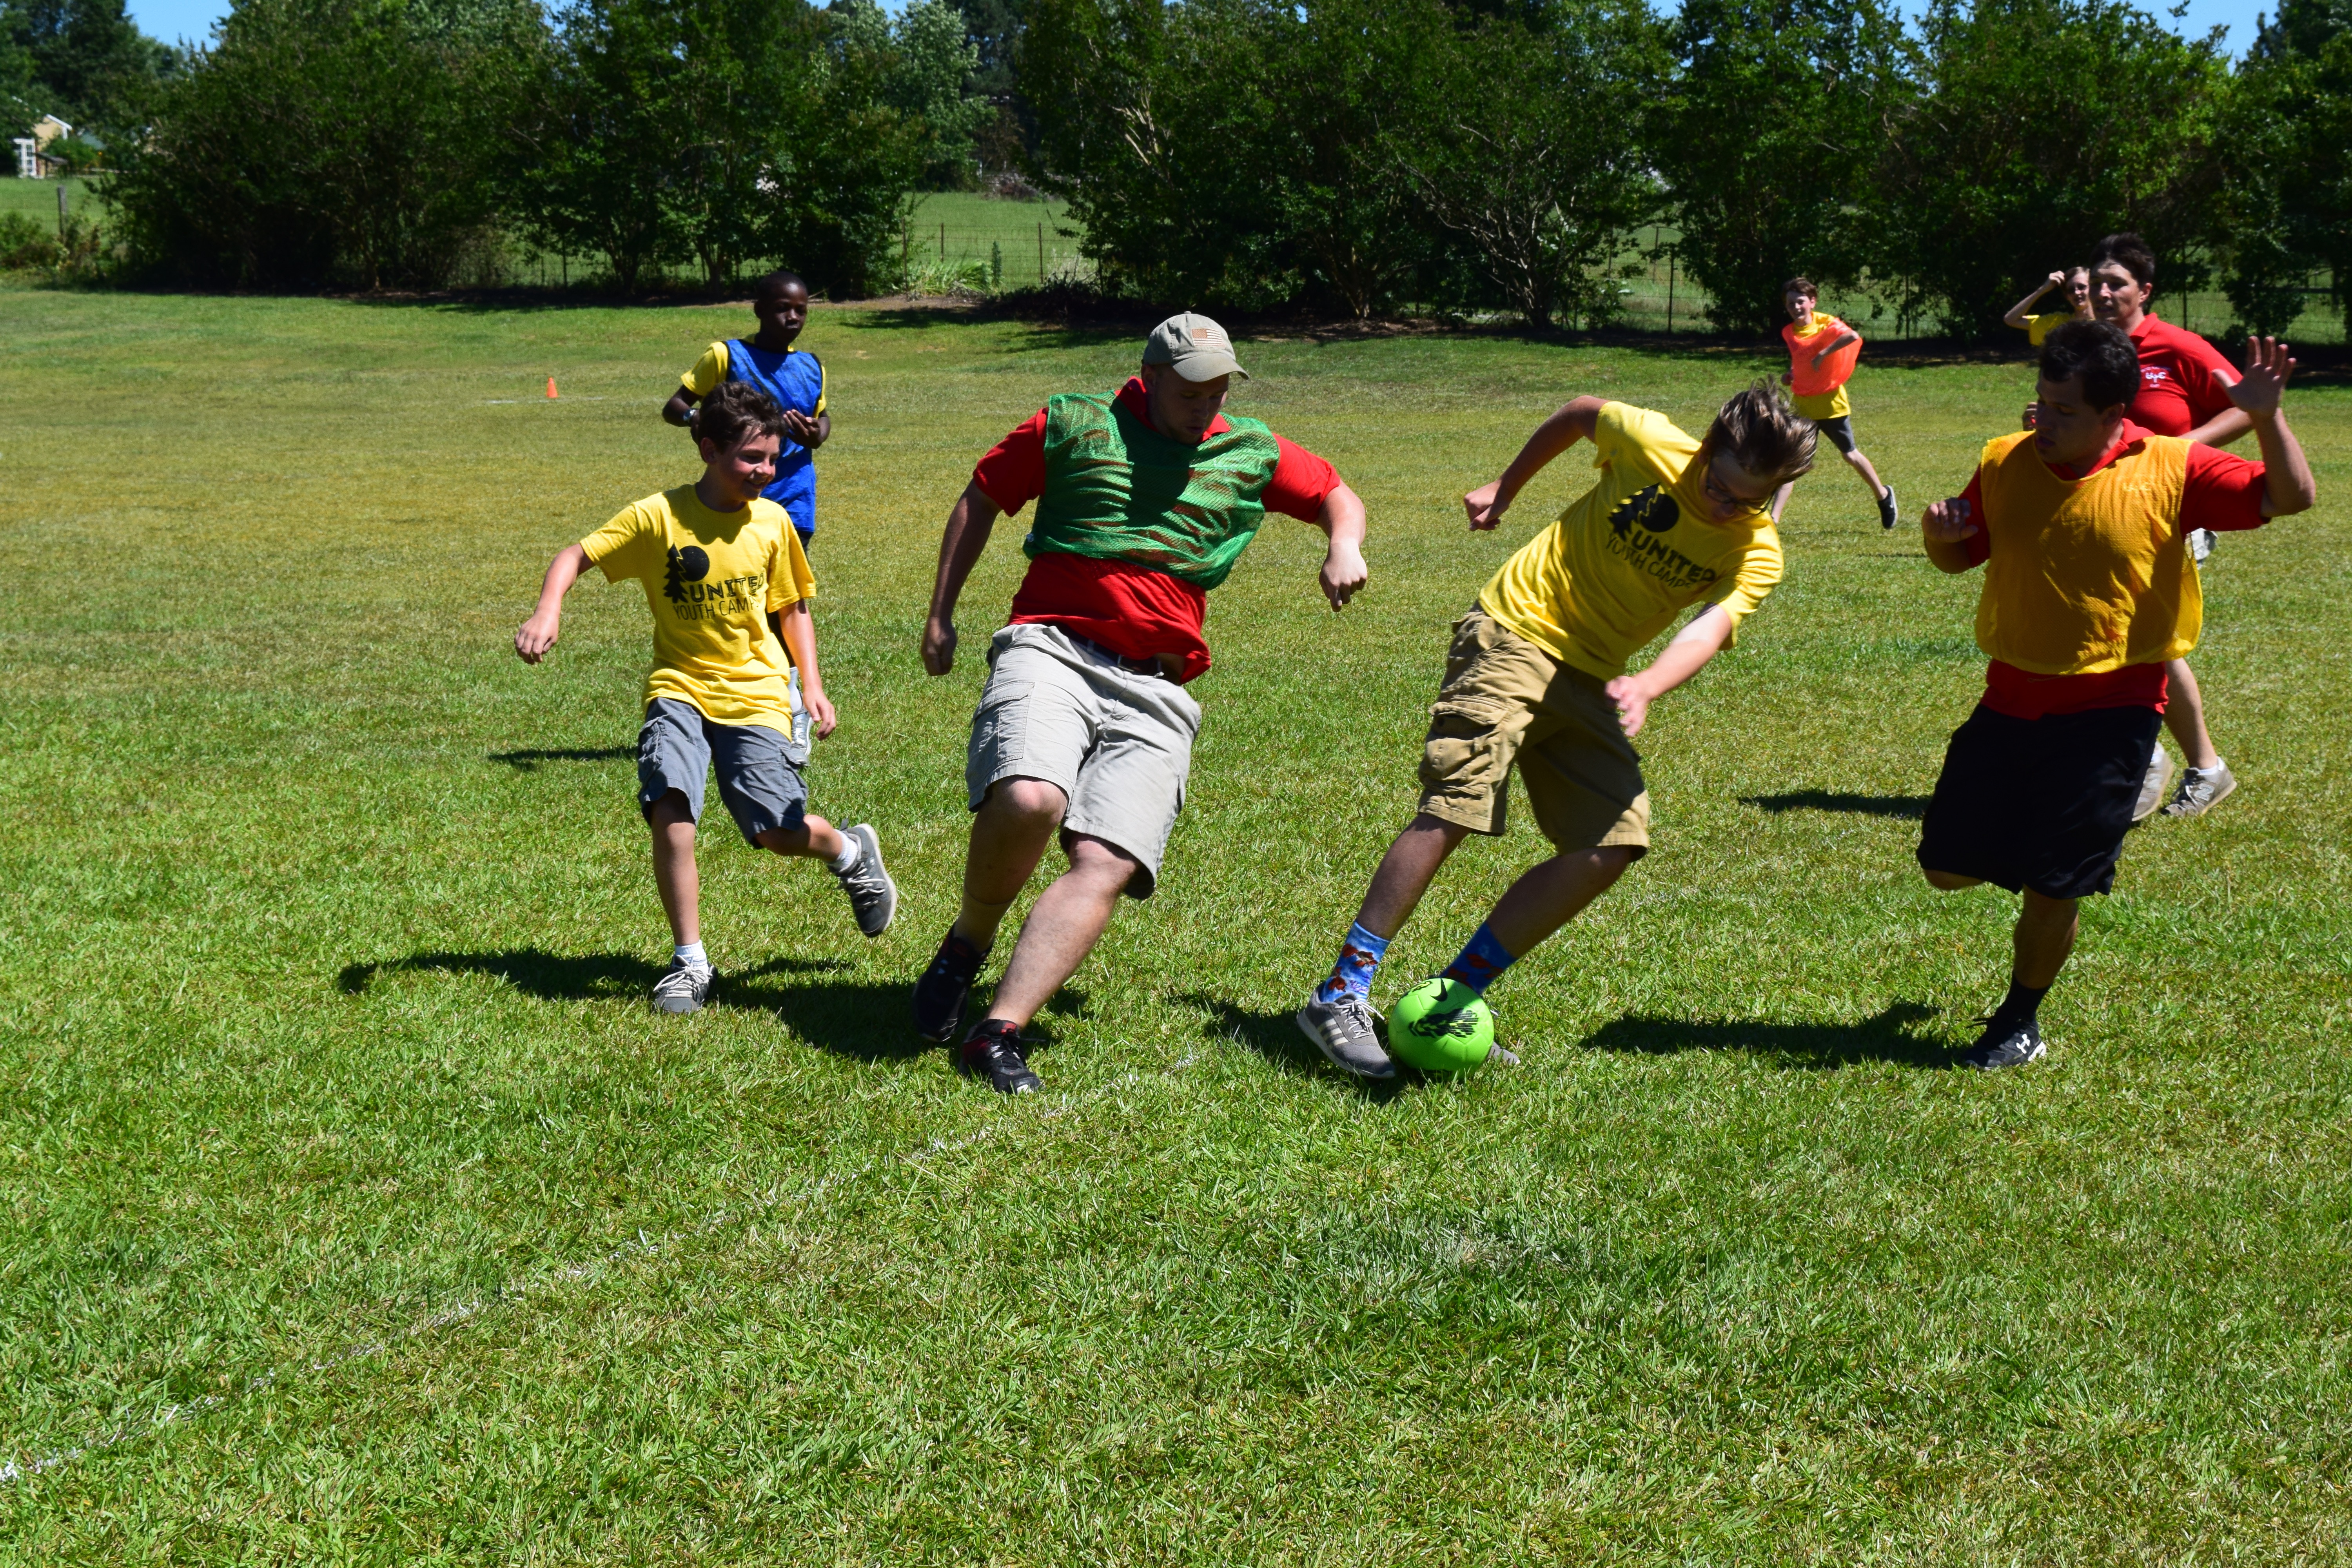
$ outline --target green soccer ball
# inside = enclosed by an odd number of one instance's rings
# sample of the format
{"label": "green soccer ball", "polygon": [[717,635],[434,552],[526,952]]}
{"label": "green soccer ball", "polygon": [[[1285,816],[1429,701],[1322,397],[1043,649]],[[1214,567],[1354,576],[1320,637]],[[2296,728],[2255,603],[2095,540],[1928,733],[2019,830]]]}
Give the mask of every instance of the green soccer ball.
{"label": "green soccer ball", "polygon": [[1388,1015],[1390,1054],[1411,1067],[1426,1072],[1456,1073],[1475,1069],[1486,1061],[1494,1043],[1494,1016],[1480,994],[1457,982],[1433,977],[1409,990],[1393,1004]]}

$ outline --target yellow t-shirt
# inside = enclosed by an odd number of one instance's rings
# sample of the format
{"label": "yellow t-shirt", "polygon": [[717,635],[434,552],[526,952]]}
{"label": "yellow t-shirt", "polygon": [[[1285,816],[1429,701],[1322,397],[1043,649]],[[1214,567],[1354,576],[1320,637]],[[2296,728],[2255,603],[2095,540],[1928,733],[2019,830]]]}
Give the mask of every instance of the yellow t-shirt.
{"label": "yellow t-shirt", "polygon": [[[1828,393],[1810,395],[1792,395],[1791,402],[1796,411],[1808,419],[1820,420],[1849,416],[1852,408],[1844,382]],[[1801,338],[1811,338],[1833,325],[1843,330],[1845,323],[1815,310],[1799,334]]]}
{"label": "yellow t-shirt", "polygon": [[2039,348],[2053,330],[2078,318],[2071,311],[2045,312],[2029,316],[2025,322],[2031,345]]}
{"label": "yellow t-shirt", "polygon": [[1759,605],[1781,578],[1784,560],[1776,530],[1762,505],[1729,523],[1714,522],[1703,490],[1705,477],[1691,461],[1700,445],[1661,414],[1614,402],[1604,405],[1596,420],[1597,484],[1504,564],[1481,593],[1480,605],[1492,617],[1572,667],[1606,680],[1622,673],[1629,659],[1666,628],[1680,611],[1703,601],[1723,605],[1734,626]]}
{"label": "yellow t-shirt", "polygon": [[720,514],[703,505],[691,483],[641,500],[579,542],[609,582],[641,580],[654,618],[654,658],[642,700],[673,698],[689,702],[714,722],[791,731],[790,656],[769,626],[766,616],[814,596],[815,584],[798,537],[783,508],[761,498],[738,512]]}
{"label": "yellow t-shirt", "polygon": [[[681,376],[682,385],[699,398],[706,396],[725,380],[730,363],[730,346],[728,341],[715,341]],[[827,385],[820,365],[819,391],[812,416],[826,413]],[[786,351],[787,354],[806,353],[795,345]]]}

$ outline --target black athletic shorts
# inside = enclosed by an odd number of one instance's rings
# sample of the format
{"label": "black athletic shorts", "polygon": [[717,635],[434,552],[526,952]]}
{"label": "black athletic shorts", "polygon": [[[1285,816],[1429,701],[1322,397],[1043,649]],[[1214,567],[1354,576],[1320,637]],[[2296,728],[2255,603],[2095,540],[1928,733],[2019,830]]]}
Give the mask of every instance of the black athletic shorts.
{"label": "black athletic shorts", "polygon": [[1851,415],[1814,420],[1818,432],[1843,454],[1854,452],[1856,444],[1852,428]]}
{"label": "black athletic shorts", "polygon": [[1979,879],[2015,892],[2027,888],[2051,898],[2076,898],[2110,891],[2117,860],[2163,721],[2152,706],[2117,707],[2024,721],[1980,706],[1953,735],[1923,826],[1917,858],[1923,868]]}

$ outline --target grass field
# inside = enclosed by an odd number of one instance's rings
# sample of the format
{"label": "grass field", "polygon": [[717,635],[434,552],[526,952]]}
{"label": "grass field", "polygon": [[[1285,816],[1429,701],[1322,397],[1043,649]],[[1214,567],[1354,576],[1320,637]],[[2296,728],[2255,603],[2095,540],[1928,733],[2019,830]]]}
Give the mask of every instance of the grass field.
{"label": "grass field", "polygon": [[[0,178],[0,212],[21,212],[54,224],[57,215],[57,195],[60,181]],[[62,182],[68,193],[69,212],[79,215],[95,215],[102,210],[86,181],[70,179]]]}
{"label": "grass field", "polygon": [[[1764,361],[1472,338],[1250,342],[1241,406],[1334,459],[1370,506],[1372,587],[1338,618],[1315,598],[1316,535],[1276,519],[1213,602],[1205,731],[1159,898],[1130,909],[1043,1023],[1045,1097],[1011,1103],[965,1084],[902,1026],[908,988],[951,912],[965,827],[960,768],[980,661],[930,681],[914,658],[940,521],[977,454],[1054,389],[1112,385],[1134,343],[952,317],[818,311],[804,341],[828,363],[836,436],[822,459],[820,639],[843,724],[811,772],[816,810],[878,825],[904,893],[898,927],[867,945],[821,870],[747,852],[718,816],[703,850],[705,931],[723,982],[701,1016],[660,1020],[643,1003],[667,948],[630,792],[646,614],[637,589],[583,583],[551,663],[526,669],[508,646],[551,552],[692,468],[656,405],[731,311],[426,308],[10,290],[0,381],[0,1559],[14,1563],[2080,1563],[2352,1562],[2352,1163],[2346,1157],[2352,747],[2352,393],[2294,394],[2323,507],[2218,552],[2199,668],[2241,793],[2205,821],[2142,829],[2048,1007],[2049,1061],[1992,1079],[1945,1070],[2006,975],[2007,899],[1928,893],[1911,865],[1919,805],[1979,683],[1969,582],[1942,579],[1832,464],[1793,503],[1787,585],[1643,736],[1659,846],[1604,901],[1494,993],[1522,1069],[1366,1094],[1322,1068],[1288,1023],[1413,797],[1414,755],[1451,617],[1581,478],[1558,464],[1497,538],[1465,537],[1457,504],[1564,395],[1600,391],[1698,422]],[[2016,417],[2022,366],[1864,364],[1856,429],[1915,514]],[[1506,841],[1468,845],[1391,954],[1381,999],[1444,962],[1538,844],[1522,816]],[[1008,528],[966,595],[968,653],[1003,612],[1020,567]]]}
{"label": "grass field", "polygon": [[992,256],[1002,256],[1003,289],[1029,287],[1078,263],[1078,240],[1067,214],[1066,204],[1057,201],[1024,202],[992,198],[974,193],[932,193],[917,197],[905,237],[910,249],[919,254],[940,255],[950,264],[966,262],[991,263]]}

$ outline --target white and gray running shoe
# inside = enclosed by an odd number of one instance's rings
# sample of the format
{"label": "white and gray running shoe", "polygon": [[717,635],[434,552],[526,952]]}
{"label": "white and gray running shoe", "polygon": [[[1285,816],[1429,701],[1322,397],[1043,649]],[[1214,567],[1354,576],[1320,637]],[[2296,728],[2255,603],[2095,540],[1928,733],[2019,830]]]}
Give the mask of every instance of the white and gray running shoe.
{"label": "white and gray running shoe", "polygon": [[714,978],[714,971],[709,964],[691,964],[674,959],[670,970],[657,981],[652,991],[651,1004],[655,1010],[669,1014],[688,1014],[699,1010],[704,1004]]}
{"label": "white and gray running shoe", "polygon": [[884,864],[876,830],[868,824],[859,824],[845,831],[860,844],[861,855],[855,865],[836,877],[849,899],[858,928],[868,940],[881,936],[893,921],[898,892]]}
{"label": "white and gray running shoe", "polygon": [[2169,817],[2193,817],[2201,816],[2235,790],[2236,782],[2226,763],[2217,759],[2216,764],[2210,769],[2189,767],[2183,771],[2180,783],[2170,802],[2163,807],[2163,814]]}
{"label": "white and gray running shoe", "polygon": [[1492,1042],[1485,1061],[1485,1065],[1507,1068],[1517,1068],[1521,1064],[1517,1055],[1498,1042]]}
{"label": "white and gray running shoe", "polygon": [[1371,1010],[1364,998],[1349,994],[1329,1004],[1314,998],[1294,1016],[1297,1026],[1336,1068],[1367,1079],[1393,1079],[1397,1069],[1376,1038]]}
{"label": "white and gray running shoe", "polygon": [[2150,762],[2132,813],[2132,822],[2137,823],[2155,814],[2166,802],[2175,769],[2173,761],[2160,741],[2153,746]]}
{"label": "white and gray running shoe", "polygon": [[2188,546],[2194,561],[2200,565],[2210,556],[2216,542],[2216,536],[2212,531],[2200,528],[2189,531],[2187,539]]}

